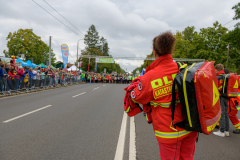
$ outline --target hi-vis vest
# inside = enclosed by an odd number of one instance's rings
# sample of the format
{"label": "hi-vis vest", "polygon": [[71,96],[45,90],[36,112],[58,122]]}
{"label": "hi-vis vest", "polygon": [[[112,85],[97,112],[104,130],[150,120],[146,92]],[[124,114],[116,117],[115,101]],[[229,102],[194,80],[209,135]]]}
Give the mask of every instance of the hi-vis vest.
{"label": "hi-vis vest", "polygon": [[[179,71],[177,64],[173,60],[170,54],[165,55],[161,56],[152,63],[146,70],[145,75],[141,79],[137,86],[132,90],[131,95],[132,100],[138,103],[142,104],[146,104],[150,103],[151,107],[151,112],[149,116],[151,116],[153,128],[154,128],[155,135],[157,139],[160,143],[173,144],[178,142],[190,135],[196,135],[196,132],[187,131],[183,129],[178,127],[175,130],[172,126],[171,121],[172,123],[171,116],[172,115],[171,110],[172,90],[173,80]],[[181,105],[178,100],[176,103],[175,118],[173,123],[175,123],[183,120],[181,113]],[[178,93],[176,93],[176,94],[178,98]]]}
{"label": "hi-vis vest", "polygon": [[239,80],[239,76],[236,75],[236,74],[230,73],[232,74],[223,74],[223,87],[222,92],[221,94],[231,98],[232,97],[238,97]]}

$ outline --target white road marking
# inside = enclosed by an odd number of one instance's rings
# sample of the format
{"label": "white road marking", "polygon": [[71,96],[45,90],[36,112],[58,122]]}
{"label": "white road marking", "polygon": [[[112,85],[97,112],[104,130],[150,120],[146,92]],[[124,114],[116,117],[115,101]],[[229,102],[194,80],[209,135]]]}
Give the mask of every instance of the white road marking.
{"label": "white road marking", "polygon": [[129,160],[136,160],[136,152],[135,137],[135,126],[134,117],[131,117],[130,120],[130,134],[129,149]]}
{"label": "white road marking", "polygon": [[73,98],[84,94],[87,92],[83,92],[83,93],[73,96],[72,95]]}
{"label": "white road marking", "polygon": [[103,85],[103,86],[107,86],[105,85],[107,84]]}
{"label": "white road marking", "polygon": [[53,105],[49,105],[38,109],[24,114],[16,117],[2,122],[3,123],[7,123],[20,118],[28,115],[36,112],[47,108],[52,106]]}
{"label": "white road marking", "polygon": [[100,87],[97,87],[92,90],[95,90],[99,88]]}
{"label": "white road marking", "polygon": [[126,133],[127,119],[127,115],[124,111],[122,122],[120,131],[119,136],[118,142],[117,146],[114,160],[122,160],[123,158],[124,151],[125,137]]}

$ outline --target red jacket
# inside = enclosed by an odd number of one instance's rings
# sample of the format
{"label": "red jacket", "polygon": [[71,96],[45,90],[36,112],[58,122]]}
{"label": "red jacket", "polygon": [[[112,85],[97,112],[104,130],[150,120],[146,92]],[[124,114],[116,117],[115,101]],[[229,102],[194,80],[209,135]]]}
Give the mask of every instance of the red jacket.
{"label": "red jacket", "polygon": [[15,73],[11,73],[10,70],[8,73],[12,80],[15,76]]}
{"label": "red jacket", "polygon": [[[230,108],[234,110],[240,110],[240,96],[239,96],[235,98],[230,98]],[[240,88],[239,87],[238,92],[240,92]],[[237,105],[236,103],[237,101]]]}
{"label": "red jacket", "polygon": [[[146,106],[149,102],[151,106],[151,111],[149,116],[151,116],[153,128],[157,139],[160,143],[173,144],[178,142],[190,135],[197,134],[196,132],[187,131],[181,128],[177,127],[177,131],[171,128],[171,123],[172,121],[171,116],[172,114],[170,104],[171,106],[172,94],[172,88],[173,80],[179,71],[177,64],[173,60],[171,54],[167,54],[161,56],[157,59],[147,68],[144,76],[142,76],[139,82],[136,86],[131,93],[131,97],[133,101],[142,104]],[[173,123],[179,122],[183,120],[181,112],[181,105],[179,102],[176,104],[175,117]]]}
{"label": "red jacket", "polygon": [[23,77],[24,74],[24,70],[22,69],[20,70],[19,68],[17,71],[17,76],[16,74],[15,79],[20,79],[22,75]]}

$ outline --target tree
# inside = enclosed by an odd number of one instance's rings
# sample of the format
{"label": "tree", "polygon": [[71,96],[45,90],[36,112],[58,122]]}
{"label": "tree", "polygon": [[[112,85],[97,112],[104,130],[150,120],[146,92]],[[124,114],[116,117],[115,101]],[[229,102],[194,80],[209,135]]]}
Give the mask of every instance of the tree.
{"label": "tree", "polygon": [[[107,41],[104,37],[101,37],[99,40],[99,36],[97,31],[94,25],[91,25],[84,39],[84,44],[86,44],[86,46],[84,50],[83,49],[81,55],[90,55],[103,56],[107,56],[111,57],[111,55],[109,55],[109,49]],[[124,73],[124,70],[119,66],[120,65],[115,63],[113,64],[97,64],[97,72],[104,72],[105,67],[108,73],[110,73],[113,71],[115,71],[119,73]],[[88,69],[89,58],[81,58],[77,61],[81,61],[82,63],[82,64],[81,68],[85,71],[89,70]],[[95,71],[95,59],[91,58],[90,61],[89,71]]]}
{"label": "tree", "polygon": [[[32,57],[35,60],[33,61],[35,64],[46,63],[44,62],[48,61],[49,53],[49,49],[48,45],[43,42],[40,37],[35,34],[34,34],[32,29],[19,29],[17,32],[9,33],[6,39],[8,41],[7,43],[8,51],[5,50],[3,51],[6,57],[9,57],[14,54],[17,57],[21,57],[22,53],[25,57],[25,60],[31,60]],[[51,55],[52,59],[51,63],[54,64],[55,60],[56,60],[55,55],[52,50]]]}
{"label": "tree", "polygon": [[[94,55],[103,56],[103,53],[99,50],[96,48],[85,48],[84,51],[83,49],[81,54],[84,55]],[[89,58],[80,58],[81,63],[82,61],[82,65],[81,67],[84,71],[88,71],[88,68]],[[93,59],[92,57],[90,60],[90,65],[89,67],[90,71],[95,71],[95,58]]]}
{"label": "tree", "polygon": [[[227,42],[228,42],[230,47],[229,56],[229,63],[232,69],[234,67],[236,68],[236,72],[239,73],[240,73],[240,62],[239,64],[240,60],[240,28],[236,27],[235,26],[234,30],[229,31],[224,37]],[[233,65],[235,66],[232,66]]]}
{"label": "tree", "polygon": [[104,56],[109,56],[109,49],[108,44],[106,38],[105,40],[103,36],[100,40],[100,47],[102,51]]}
{"label": "tree", "polygon": [[98,48],[99,46],[99,36],[97,31],[94,25],[91,25],[86,35],[85,36],[84,40],[84,44],[86,44],[86,47],[89,48],[96,48],[100,49]]}
{"label": "tree", "polygon": [[231,8],[234,10],[235,10],[235,17],[234,15],[233,20],[235,20],[240,19],[240,2]]}
{"label": "tree", "polygon": [[[175,35],[174,35],[176,39],[176,43],[175,48],[173,52],[173,57],[176,58],[204,59],[210,61],[215,61],[216,64],[221,63],[226,67],[227,60],[228,48],[228,44],[230,44],[229,51],[229,60],[228,67],[231,72],[235,72],[240,73],[240,33],[239,24],[235,25],[234,30],[230,31],[226,28],[221,25],[217,20],[212,27],[202,28],[201,27],[200,32],[195,31],[195,26],[190,27],[186,27],[183,31],[177,31]],[[140,70],[146,67],[146,61],[144,61],[144,64],[133,71]],[[147,55],[150,56],[152,55]]]}

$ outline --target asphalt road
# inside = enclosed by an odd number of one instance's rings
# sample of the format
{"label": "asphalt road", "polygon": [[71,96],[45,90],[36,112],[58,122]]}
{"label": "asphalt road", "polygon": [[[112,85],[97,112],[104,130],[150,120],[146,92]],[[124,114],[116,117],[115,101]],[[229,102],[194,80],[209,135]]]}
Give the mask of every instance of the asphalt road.
{"label": "asphalt road", "polygon": [[[148,160],[155,160],[160,159],[158,145],[152,129],[152,125],[147,124],[145,117],[141,113],[134,118],[130,118],[124,115],[123,104],[124,92],[123,88],[127,86],[122,84],[83,84],[72,86],[24,95],[14,96],[0,99],[0,160],[53,160],[57,159],[62,160],[96,160],[129,159]],[[199,141],[196,145],[196,149],[195,160],[229,160],[240,160],[240,135],[236,135],[232,133],[233,127],[231,123],[230,137],[223,138],[212,135],[207,136],[200,133]]]}

